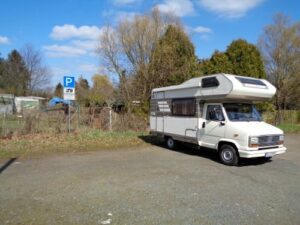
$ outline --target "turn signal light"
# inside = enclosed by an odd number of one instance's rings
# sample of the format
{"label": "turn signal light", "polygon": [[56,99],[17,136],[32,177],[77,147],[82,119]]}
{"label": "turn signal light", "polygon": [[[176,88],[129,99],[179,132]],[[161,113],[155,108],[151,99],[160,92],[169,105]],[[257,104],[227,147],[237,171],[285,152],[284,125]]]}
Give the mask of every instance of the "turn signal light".
{"label": "turn signal light", "polygon": [[250,146],[248,147],[255,148],[259,147],[259,145],[257,144],[250,144]]}

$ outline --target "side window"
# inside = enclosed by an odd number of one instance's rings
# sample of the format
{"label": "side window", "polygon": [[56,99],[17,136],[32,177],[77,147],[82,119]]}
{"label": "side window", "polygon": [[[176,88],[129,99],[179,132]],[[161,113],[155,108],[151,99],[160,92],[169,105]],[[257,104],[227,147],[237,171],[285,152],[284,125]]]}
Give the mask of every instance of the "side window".
{"label": "side window", "polygon": [[194,116],[196,111],[196,106],[195,99],[176,99],[172,101],[172,115],[179,116]]}
{"label": "side window", "polygon": [[220,105],[209,105],[207,106],[206,119],[209,120],[220,121],[224,121],[224,117],[222,112],[221,107]]}

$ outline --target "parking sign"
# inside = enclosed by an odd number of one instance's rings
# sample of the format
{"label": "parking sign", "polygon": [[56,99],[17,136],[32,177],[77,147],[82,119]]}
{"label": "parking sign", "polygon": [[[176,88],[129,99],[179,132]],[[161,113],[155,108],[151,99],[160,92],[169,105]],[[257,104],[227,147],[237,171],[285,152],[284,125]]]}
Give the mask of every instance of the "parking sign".
{"label": "parking sign", "polygon": [[70,76],[64,76],[63,85],[64,83],[64,100],[75,100],[75,78]]}
{"label": "parking sign", "polygon": [[64,76],[64,87],[67,88],[75,88],[75,78],[70,76]]}

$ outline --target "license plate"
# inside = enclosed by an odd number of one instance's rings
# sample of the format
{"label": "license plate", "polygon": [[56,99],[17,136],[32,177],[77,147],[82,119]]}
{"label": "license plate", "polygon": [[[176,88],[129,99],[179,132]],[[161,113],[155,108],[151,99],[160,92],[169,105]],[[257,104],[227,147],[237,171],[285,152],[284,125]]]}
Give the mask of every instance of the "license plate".
{"label": "license plate", "polygon": [[274,156],[276,154],[273,152],[267,152],[269,153],[265,153],[265,157],[268,157],[266,158]]}

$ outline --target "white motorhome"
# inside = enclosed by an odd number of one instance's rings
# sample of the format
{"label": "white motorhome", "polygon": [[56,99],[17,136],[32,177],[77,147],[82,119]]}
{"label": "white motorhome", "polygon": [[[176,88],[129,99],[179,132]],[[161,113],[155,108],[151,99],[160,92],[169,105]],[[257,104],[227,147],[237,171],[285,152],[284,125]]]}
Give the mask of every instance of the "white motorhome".
{"label": "white motorhome", "polygon": [[169,148],[174,148],[177,141],[187,142],[214,149],[218,151],[221,162],[227,165],[237,165],[240,158],[246,158],[265,157],[267,160],[276,155],[286,152],[286,148],[283,146],[284,138],[283,131],[273,126],[262,121],[261,116],[255,107],[253,103],[259,101],[265,101],[271,99],[276,92],[276,88],[266,80],[227,74],[215,74],[191,79],[179,85],[152,89],[150,112],[150,125],[151,133],[158,136],[164,137]]}

